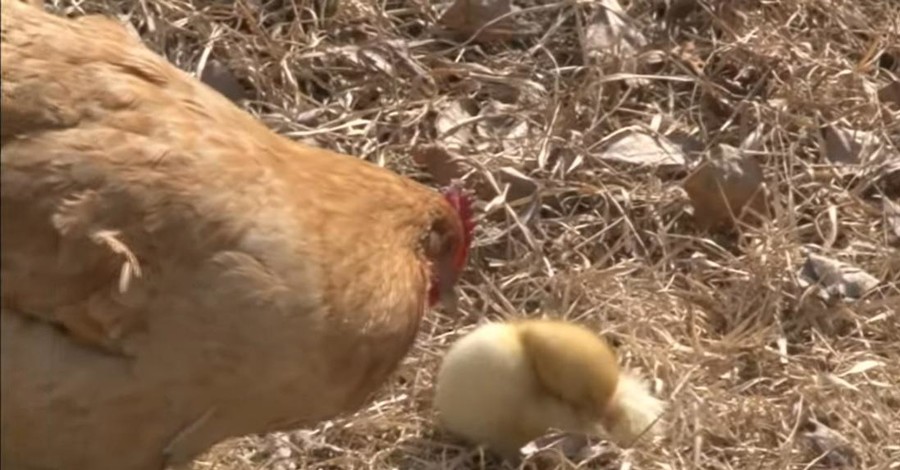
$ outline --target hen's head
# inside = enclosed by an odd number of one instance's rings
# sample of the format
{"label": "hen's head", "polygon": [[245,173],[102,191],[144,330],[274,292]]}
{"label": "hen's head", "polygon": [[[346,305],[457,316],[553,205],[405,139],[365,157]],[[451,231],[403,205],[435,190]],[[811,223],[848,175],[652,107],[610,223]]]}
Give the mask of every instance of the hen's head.
{"label": "hen's head", "polygon": [[432,262],[431,285],[429,291],[428,305],[433,306],[440,301],[448,311],[456,311],[456,301],[455,286],[466,264],[475,226],[472,210],[472,201],[457,182],[455,182],[440,191],[451,209],[448,215],[438,219],[430,232],[426,250]]}

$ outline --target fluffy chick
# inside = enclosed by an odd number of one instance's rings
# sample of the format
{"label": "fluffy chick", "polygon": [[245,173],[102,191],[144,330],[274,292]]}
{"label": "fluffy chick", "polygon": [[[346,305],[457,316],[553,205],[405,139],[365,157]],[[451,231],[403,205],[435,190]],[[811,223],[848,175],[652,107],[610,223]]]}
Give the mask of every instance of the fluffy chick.
{"label": "fluffy chick", "polygon": [[437,377],[435,404],[441,425],[449,431],[477,444],[486,446],[508,458],[518,458],[522,446],[554,428],[562,431],[603,436],[623,447],[631,446],[641,435],[659,433],[658,417],[664,409],[664,403],[650,395],[644,383],[636,376],[618,366],[616,355],[603,339],[584,327],[563,321],[547,320],[527,320],[505,323],[487,323],[455,342],[444,358]]}

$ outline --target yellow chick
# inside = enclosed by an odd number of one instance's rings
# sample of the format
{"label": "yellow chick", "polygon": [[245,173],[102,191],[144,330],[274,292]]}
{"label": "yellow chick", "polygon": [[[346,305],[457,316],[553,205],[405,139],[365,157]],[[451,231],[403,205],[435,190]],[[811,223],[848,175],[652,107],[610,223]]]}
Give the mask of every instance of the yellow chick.
{"label": "yellow chick", "polygon": [[615,354],[603,339],[585,327],[562,321],[548,320],[526,320],[506,323],[489,323],[479,327],[456,342],[445,356],[438,373],[434,403],[442,426],[449,431],[473,442],[491,448],[507,458],[518,458],[522,446],[546,433],[551,428],[569,432],[603,436],[623,447],[630,447],[640,436],[659,434],[658,418],[664,410],[664,403],[652,396],[639,378],[619,368]]}

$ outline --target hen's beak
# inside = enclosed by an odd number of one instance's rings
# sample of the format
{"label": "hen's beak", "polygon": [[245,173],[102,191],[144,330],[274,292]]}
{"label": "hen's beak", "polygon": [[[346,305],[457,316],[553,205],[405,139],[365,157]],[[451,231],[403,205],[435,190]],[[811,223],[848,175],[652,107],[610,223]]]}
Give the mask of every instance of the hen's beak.
{"label": "hen's beak", "polygon": [[439,300],[446,312],[455,315],[458,313],[458,297],[455,285],[457,281],[457,271],[450,261],[449,259],[439,264],[438,270],[438,278]]}
{"label": "hen's beak", "polygon": [[455,287],[451,286],[447,288],[442,288],[440,296],[440,301],[444,308],[447,313],[454,315],[458,314],[458,298],[457,293]]}

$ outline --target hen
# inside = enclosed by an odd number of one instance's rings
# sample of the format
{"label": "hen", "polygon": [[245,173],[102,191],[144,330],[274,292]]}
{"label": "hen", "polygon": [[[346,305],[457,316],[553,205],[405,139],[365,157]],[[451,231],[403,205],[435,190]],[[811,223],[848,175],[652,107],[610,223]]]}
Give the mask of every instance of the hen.
{"label": "hen", "polygon": [[116,22],[96,15],[66,20],[16,0],[2,0],[2,120],[0,170],[2,325],[2,449],[0,463],[4,469],[81,470],[154,470],[186,463],[213,444],[228,437],[310,425],[360,407],[395,368],[412,345],[423,311],[440,301],[453,308],[455,284],[466,262],[473,226],[467,196],[455,186],[440,193],[360,159],[302,145],[274,133],[214,91],[154,54]]}

